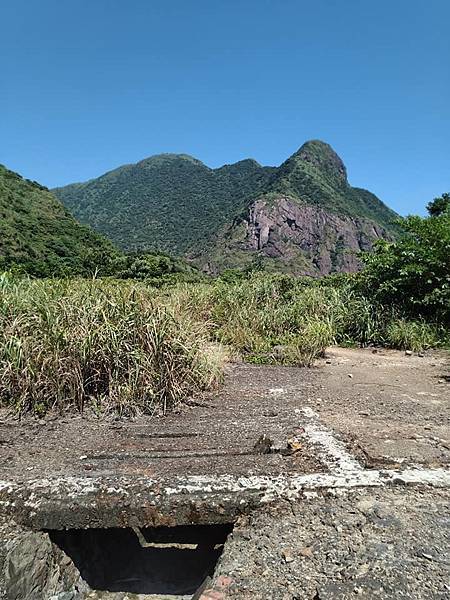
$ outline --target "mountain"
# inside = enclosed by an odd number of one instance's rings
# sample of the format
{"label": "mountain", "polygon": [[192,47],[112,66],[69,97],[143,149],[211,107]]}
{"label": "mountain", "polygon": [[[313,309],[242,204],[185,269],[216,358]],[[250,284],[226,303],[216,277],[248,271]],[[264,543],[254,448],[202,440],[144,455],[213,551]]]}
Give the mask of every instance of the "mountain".
{"label": "mountain", "polygon": [[0,164],[0,270],[9,269],[18,269],[36,276],[86,275],[95,272],[97,267],[103,268],[117,253],[112,244],[89,227],[81,225],[73,218],[59,200],[44,187],[35,182],[24,179],[18,174]]}
{"label": "mountain", "polygon": [[256,262],[267,270],[279,271],[316,276],[339,272],[357,271],[360,266],[358,255],[359,251],[369,251],[377,239],[392,239],[398,230],[395,221],[399,216],[374,195],[366,190],[349,186],[345,165],[330,146],[320,141],[311,141],[306,143],[274,172],[264,192],[247,206],[220,235],[215,249],[209,257],[199,256],[199,260],[205,270],[215,273],[234,266],[249,267]]}
{"label": "mountain", "polygon": [[123,249],[128,251],[149,250],[168,252],[172,254],[182,255],[198,249],[204,249],[214,240],[216,233],[234,217],[245,206],[244,201],[253,194],[262,191],[269,181],[271,169],[262,167],[256,161],[246,160],[216,169],[211,169],[198,160],[187,155],[161,154],[131,165],[126,165],[88,182],[54,189],[54,193],[81,222],[88,224],[107,236]]}
{"label": "mountain", "polygon": [[163,251],[187,257],[207,271],[215,273],[227,268],[248,266],[256,262],[267,268],[302,274],[318,275],[338,271],[351,271],[358,268],[357,251],[371,249],[373,241],[378,238],[388,238],[396,231],[393,222],[397,215],[370,192],[349,185],[344,163],[328,144],[316,140],[307,142],[279,167],[263,167],[251,158],[213,170],[189,155],[164,154],[151,157],[135,164],[122,166],[96,179],[55,189],[54,193],[82,223],[86,223],[107,236],[124,250]]}

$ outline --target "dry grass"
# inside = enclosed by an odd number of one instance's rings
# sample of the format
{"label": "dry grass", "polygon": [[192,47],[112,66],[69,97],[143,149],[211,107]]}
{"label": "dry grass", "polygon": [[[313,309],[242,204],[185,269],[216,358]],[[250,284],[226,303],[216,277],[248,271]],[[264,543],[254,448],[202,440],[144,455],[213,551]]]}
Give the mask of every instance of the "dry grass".
{"label": "dry grass", "polygon": [[21,411],[44,412],[51,408],[64,409],[70,405],[82,411],[87,405],[99,411],[115,411],[121,414],[149,413],[161,410],[165,412],[193,394],[213,386],[221,377],[223,355],[208,350],[210,343],[205,326],[190,319],[186,313],[178,313],[156,300],[155,293],[141,285],[93,281],[26,281],[14,282],[3,279],[0,302],[0,402]]}
{"label": "dry grass", "polygon": [[53,408],[61,410],[71,406],[81,411],[87,406],[99,412],[113,412],[129,415],[159,411],[166,412],[193,395],[215,386],[221,377],[227,355],[240,356],[249,361],[310,366],[332,343],[365,345],[374,344],[418,351],[444,343],[449,333],[423,322],[407,320],[371,302],[344,283],[306,281],[283,275],[258,274],[233,284],[218,280],[209,284],[185,284],[157,290],[142,283],[88,280],[66,280],[16,281],[0,276],[0,404],[15,407],[19,412],[30,411],[41,413]]}

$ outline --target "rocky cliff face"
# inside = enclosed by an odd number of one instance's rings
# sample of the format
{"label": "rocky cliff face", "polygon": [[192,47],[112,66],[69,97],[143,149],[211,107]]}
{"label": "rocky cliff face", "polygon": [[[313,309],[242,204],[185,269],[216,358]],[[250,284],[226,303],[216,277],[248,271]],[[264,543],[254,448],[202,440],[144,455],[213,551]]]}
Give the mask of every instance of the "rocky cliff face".
{"label": "rocky cliff face", "polygon": [[317,276],[338,272],[354,272],[361,266],[356,253],[371,249],[374,241],[381,238],[390,239],[389,235],[385,229],[369,219],[339,215],[308,204],[301,204],[297,201],[285,196],[270,199],[264,198],[255,201],[250,207],[245,217],[235,221],[232,230],[225,235],[230,241],[225,243],[228,262],[232,265],[234,256],[244,253],[260,260],[296,274]]}

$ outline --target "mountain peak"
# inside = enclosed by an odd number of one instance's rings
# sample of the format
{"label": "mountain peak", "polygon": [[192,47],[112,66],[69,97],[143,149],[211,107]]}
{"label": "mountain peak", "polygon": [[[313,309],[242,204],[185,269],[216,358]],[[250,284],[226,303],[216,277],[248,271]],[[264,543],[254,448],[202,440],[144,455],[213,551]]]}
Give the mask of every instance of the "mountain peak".
{"label": "mountain peak", "polygon": [[146,166],[148,165],[153,166],[160,165],[166,163],[181,161],[185,161],[199,166],[206,166],[201,161],[190,155],[181,153],[160,153],[162,154],[153,155],[147,158],[142,160],[137,163],[138,166]]}
{"label": "mountain peak", "polygon": [[289,160],[298,160],[309,163],[330,175],[339,179],[346,183],[347,181],[347,173],[346,168],[342,160],[330,145],[320,140],[311,140],[304,143],[300,148]]}

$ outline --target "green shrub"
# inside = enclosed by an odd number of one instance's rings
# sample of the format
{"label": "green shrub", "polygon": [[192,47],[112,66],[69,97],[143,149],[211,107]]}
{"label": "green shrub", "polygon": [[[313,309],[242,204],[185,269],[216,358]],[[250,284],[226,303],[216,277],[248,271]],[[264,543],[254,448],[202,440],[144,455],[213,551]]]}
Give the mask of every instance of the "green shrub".
{"label": "green shrub", "polygon": [[448,195],[444,194],[441,199],[437,199],[429,205],[432,215],[426,218],[411,216],[399,222],[404,234],[400,240],[394,243],[379,242],[373,253],[367,253],[363,258],[366,266],[358,278],[359,290],[368,297],[371,302],[394,307],[404,315],[414,318],[421,317],[449,326],[450,322],[450,210],[448,206]]}

